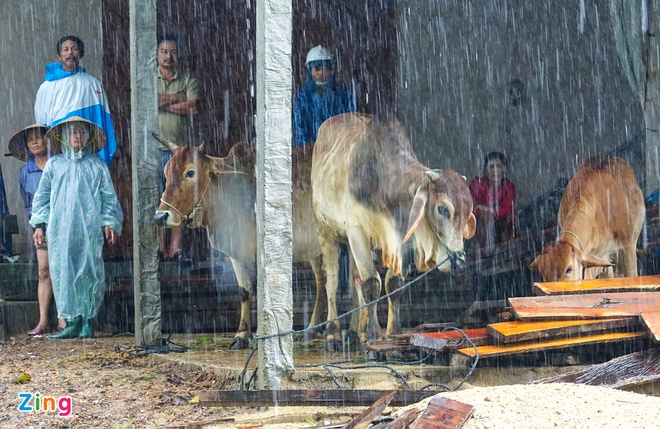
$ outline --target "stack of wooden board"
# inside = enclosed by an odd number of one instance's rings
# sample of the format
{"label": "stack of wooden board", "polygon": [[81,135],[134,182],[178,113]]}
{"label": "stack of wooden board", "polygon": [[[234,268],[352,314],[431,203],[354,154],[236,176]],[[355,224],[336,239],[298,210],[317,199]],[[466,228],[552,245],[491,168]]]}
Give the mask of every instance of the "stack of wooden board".
{"label": "stack of wooden board", "polygon": [[486,327],[493,344],[457,349],[459,353],[468,356],[492,357],[600,343],[605,343],[650,337],[656,344],[660,342],[660,276],[642,276],[640,277],[586,280],[571,282],[534,283],[534,293],[541,296],[514,298],[508,300],[515,321],[491,324]]}

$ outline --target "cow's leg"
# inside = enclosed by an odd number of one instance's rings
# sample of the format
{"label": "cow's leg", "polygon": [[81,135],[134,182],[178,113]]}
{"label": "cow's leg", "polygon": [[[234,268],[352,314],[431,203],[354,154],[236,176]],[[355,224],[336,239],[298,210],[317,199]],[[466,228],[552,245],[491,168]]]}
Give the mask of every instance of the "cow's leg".
{"label": "cow's leg", "polygon": [[252,338],[251,327],[251,309],[252,287],[250,274],[250,270],[238,261],[231,258],[232,265],[238,282],[241,301],[240,321],[238,330],[230,345],[231,349],[245,349],[249,347],[250,339]]}
{"label": "cow's leg", "polygon": [[[357,272],[354,259],[349,247],[350,262],[349,265],[349,279],[351,286],[351,300],[352,308],[358,308],[364,301],[359,284],[361,284],[361,280]],[[349,330],[357,336],[359,332],[360,322],[360,314],[363,312],[355,312],[351,314],[351,318]],[[366,318],[366,308],[364,314]]]}
{"label": "cow's leg", "polygon": [[[388,297],[388,317],[386,334],[388,337],[392,335],[401,333],[400,307],[401,299],[401,292]],[[392,269],[388,269],[385,280],[386,294],[400,288],[403,284],[403,278],[394,275]]]}
{"label": "cow's leg", "polygon": [[[314,309],[309,323],[309,328],[318,324],[321,323],[323,314],[327,305],[326,281],[327,282],[325,271],[322,262],[322,256],[319,255],[318,257],[311,260],[310,261],[315,276],[316,286],[316,293]],[[309,334],[313,335],[316,333],[308,332],[308,338]]]}
{"label": "cow's leg", "polygon": [[[371,251],[367,237],[356,229],[352,229],[348,234],[349,242],[361,283],[360,286],[363,298],[366,303],[376,300],[380,295],[381,287],[381,280],[379,275],[374,266]],[[362,313],[360,317],[360,326],[358,334],[362,343],[375,341],[381,338],[380,326],[377,317],[377,304],[373,304],[366,308],[366,318]]]}
{"label": "cow's leg", "polygon": [[[322,251],[323,265],[326,277],[327,315],[327,321],[338,316],[336,299],[338,284],[338,244],[332,235],[332,232],[323,231],[319,231],[319,243]],[[326,349],[330,351],[340,351],[342,346],[341,341],[341,325],[339,320],[327,324],[325,329]]]}
{"label": "cow's leg", "polygon": [[620,253],[618,260],[617,275],[628,277],[634,277],[638,276],[637,267],[637,262],[636,243],[633,243],[633,245],[629,246]]}

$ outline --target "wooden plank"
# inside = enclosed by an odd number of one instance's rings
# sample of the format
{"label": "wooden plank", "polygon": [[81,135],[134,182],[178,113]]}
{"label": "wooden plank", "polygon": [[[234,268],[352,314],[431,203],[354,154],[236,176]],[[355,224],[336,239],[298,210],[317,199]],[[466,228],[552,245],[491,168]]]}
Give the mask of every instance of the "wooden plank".
{"label": "wooden plank", "polygon": [[[239,406],[271,406],[276,404],[280,406],[370,406],[388,391],[376,390],[352,390],[330,389],[319,390],[293,389],[291,390],[216,390],[199,392],[199,404],[205,406],[218,406],[222,407]],[[431,391],[397,390],[395,395],[390,404],[394,406],[403,406],[416,403],[435,394]]]}
{"label": "wooden plank", "polygon": [[653,312],[660,310],[660,292],[627,292],[623,293],[600,293],[588,294],[509,298],[509,302],[517,319],[522,320],[556,320],[602,318],[610,318],[634,316],[638,316],[642,313]]}
{"label": "wooden plank", "polygon": [[660,342],[660,311],[653,312],[643,313],[642,312],[641,317],[644,323],[647,327],[656,342]]}
{"label": "wooden plank", "polygon": [[367,409],[361,413],[352,421],[346,426],[346,429],[366,429],[376,417],[380,416],[383,411],[390,403],[396,394],[396,391],[390,391],[385,393],[373,404]]}
{"label": "wooden plank", "polygon": [[[459,331],[453,330],[450,330],[441,332],[413,334],[410,339],[410,343],[414,346],[437,350],[447,349],[454,349],[470,345]],[[462,331],[478,346],[489,344],[491,339],[485,328],[479,328],[477,329],[467,329]]]}
{"label": "wooden plank", "polygon": [[[602,334],[580,337],[552,340],[544,342],[532,343],[520,343],[505,345],[492,345],[482,346],[477,348],[480,358],[503,356],[533,352],[555,349],[559,349],[596,343],[606,343],[639,338],[644,336],[644,332],[632,332],[628,333],[618,333]],[[473,358],[476,354],[474,348],[470,347],[456,350],[458,353]]]}
{"label": "wooden plank", "polygon": [[538,341],[552,338],[569,337],[585,334],[594,334],[602,332],[613,332],[619,330],[631,328],[638,324],[635,318],[619,318],[615,319],[576,320],[554,321],[526,322],[521,321],[505,322],[491,324],[486,327],[487,333],[499,343],[507,344],[524,341]]}
{"label": "wooden plank", "polygon": [[582,280],[580,281],[540,282],[534,282],[532,290],[534,295],[544,295],[567,294],[606,292],[625,292],[660,291],[660,275],[654,275],[650,276],[628,277]]}
{"label": "wooden plank", "polygon": [[404,429],[418,417],[422,410],[415,408],[410,408],[399,415],[396,419],[389,423],[386,427],[388,429]]}
{"label": "wooden plank", "polygon": [[407,339],[403,338],[394,338],[387,340],[377,341],[370,343],[366,346],[367,351],[381,352],[392,351],[406,351],[413,350],[413,347]]}
{"label": "wooden plank", "polygon": [[622,388],[654,382],[660,380],[660,349],[651,349],[647,351],[634,353],[616,358],[601,364],[592,365],[586,368],[570,373],[548,378],[538,381],[538,383],[570,383],[583,384],[613,388]]}
{"label": "wooden plank", "polygon": [[474,408],[472,405],[461,402],[440,396],[434,396],[429,403],[426,409],[422,414],[415,422],[412,427],[414,429],[457,429],[462,427],[472,415]]}

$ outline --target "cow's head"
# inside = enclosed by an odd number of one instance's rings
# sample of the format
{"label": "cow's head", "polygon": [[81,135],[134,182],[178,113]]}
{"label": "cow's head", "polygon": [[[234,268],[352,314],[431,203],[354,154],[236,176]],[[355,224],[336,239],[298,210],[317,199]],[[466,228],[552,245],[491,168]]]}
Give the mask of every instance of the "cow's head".
{"label": "cow's head", "polygon": [[178,147],[170,141],[165,141],[154,135],[160,142],[173,151],[173,157],[169,160],[164,169],[166,181],[166,188],[161,197],[161,202],[155,214],[154,219],[157,224],[167,227],[175,227],[183,223],[192,228],[200,227],[208,202],[205,198],[214,175],[231,174],[246,174],[251,160],[245,161],[243,155],[248,149],[238,145],[247,145],[247,143],[240,143],[234,146],[226,158],[219,158],[208,155],[203,152],[204,143],[197,147],[191,146]]}
{"label": "cow's head", "polygon": [[464,239],[472,239],[476,229],[476,219],[472,212],[473,202],[465,178],[452,170],[448,169],[437,172],[429,170],[425,175],[420,186],[416,189],[409,218],[408,230],[403,240],[404,244],[414,233],[415,239],[417,268],[421,271],[427,271],[440,262],[439,270],[448,272],[452,263],[463,259]]}
{"label": "cow's head", "polygon": [[540,272],[544,282],[582,280],[584,277],[584,270],[596,267],[610,267],[614,265],[610,262],[596,256],[584,254],[581,250],[566,242],[560,241],[555,241],[545,245],[542,254],[535,258],[529,266],[530,269],[535,269]]}

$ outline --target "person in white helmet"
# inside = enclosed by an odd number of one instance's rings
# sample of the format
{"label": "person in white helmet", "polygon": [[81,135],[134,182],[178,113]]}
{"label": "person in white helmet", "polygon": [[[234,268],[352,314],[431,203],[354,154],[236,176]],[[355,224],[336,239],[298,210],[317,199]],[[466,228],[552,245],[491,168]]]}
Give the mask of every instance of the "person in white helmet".
{"label": "person in white helmet", "polygon": [[335,62],[330,50],[325,47],[318,45],[310,50],[307,55],[305,64],[306,68],[306,81],[296,98],[293,117],[294,147],[300,147],[316,140],[318,128],[326,119],[339,114],[358,111],[355,96],[349,88],[335,81]]}
{"label": "person in white helmet", "polygon": [[[301,147],[316,141],[318,129],[324,121],[333,116],[344,113],[357,111],[357,105],[354,93],[346,86],[335,82],[335,62],[330,50],[319,44],[309,51],[306,58],[306,79],[305,84],[296,97],[293,119],[294,147]],[[340,274],[339,282],[341,290],[345,290],[349,283],[349,261],[347,248],[343,244],[340,248],[338,258]]]}

